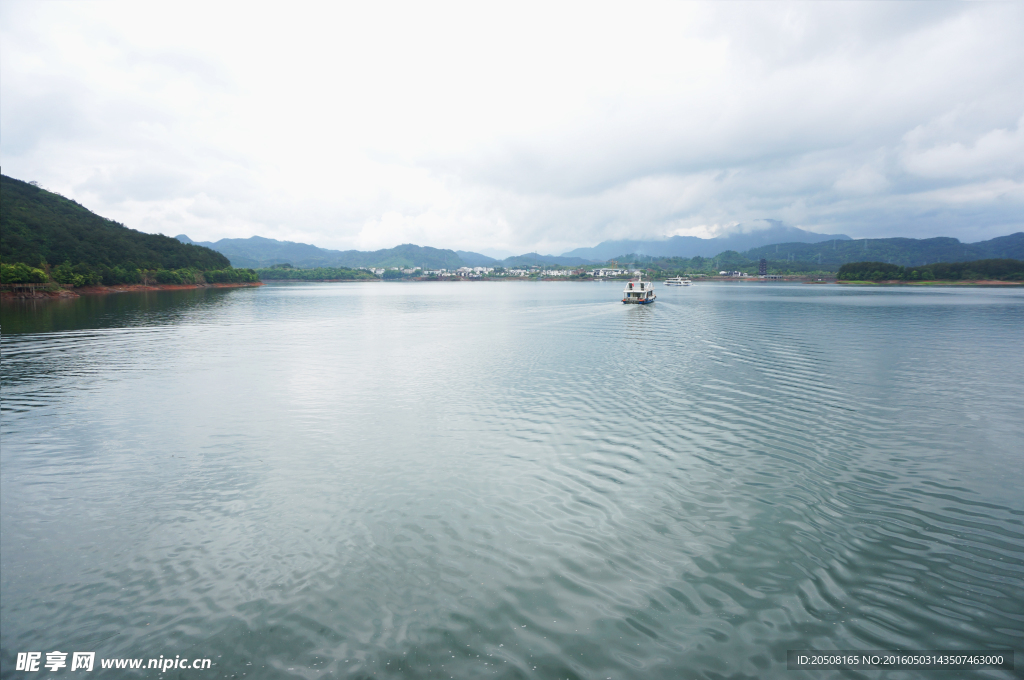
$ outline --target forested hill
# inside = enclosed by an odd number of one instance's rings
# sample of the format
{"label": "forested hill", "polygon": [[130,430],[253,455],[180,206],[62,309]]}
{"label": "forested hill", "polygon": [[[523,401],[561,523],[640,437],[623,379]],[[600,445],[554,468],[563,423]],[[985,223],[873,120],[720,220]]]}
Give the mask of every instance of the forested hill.
{"label": "forested hill", "polygon": [[1024,261],[1013,259],[987,259],[967,262],[946,262],[917,267],[904,267],[881,262],[863,262],[846,264],[840,267],[837,278],[841,281],[887,281],[891,280],[914,281],[979,281],[990,280],[1013,281],[1024,281]]}
{"label": "forested hill", "polygon": [[787,261],[813,263],[832,267],[855,262],[873,261],[912,267],[918,267],[939,262],[963,262],[997,258],[1024,259],[1024,231],[1009,235],[975,243],[962,243],[957,238],[943,237],[923,239],[901,238],[838,240],[815,243],[780,243],[749,250],[741,254],[751,260],[767,259],[773,261]]}
{"label": "forested hill", "polygon": [[68,261],[73,265],[84,265],[91,268],[116,267],[149,270],[173,270],[191,268],[205,271],[227,269],[231,264],[225,256],[208,248],[185,244],[171,237],[140,232],[95,214],[76,202],[22,181],[0,174],[0,258],[5,264],[24,263],[34,267],[43,262],[56,266]]}

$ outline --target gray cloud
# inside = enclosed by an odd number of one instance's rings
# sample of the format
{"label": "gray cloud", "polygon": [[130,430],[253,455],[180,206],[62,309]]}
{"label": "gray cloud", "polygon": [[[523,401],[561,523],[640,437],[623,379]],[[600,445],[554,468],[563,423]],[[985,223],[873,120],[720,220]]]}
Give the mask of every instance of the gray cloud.
{"label": "gray cloud", "polygon": [[338,8],[273,16],[227,4],[210,8],[198,24],[169,4],[57,3],[0,5],[0,148],[5,174],[37,180],[133,227],[206,239],[257,234],[339,247],[379,248],[405,242],[473,250],[560,251],[613,238],[717,234],[772,218],[807,229],[869,237],[950,235],[973,241],[1024,229],[1024,46],[1024,7],[1017,3],[732,3],[602,7],[558,5],[536,20],[541,8],[422,7]]}

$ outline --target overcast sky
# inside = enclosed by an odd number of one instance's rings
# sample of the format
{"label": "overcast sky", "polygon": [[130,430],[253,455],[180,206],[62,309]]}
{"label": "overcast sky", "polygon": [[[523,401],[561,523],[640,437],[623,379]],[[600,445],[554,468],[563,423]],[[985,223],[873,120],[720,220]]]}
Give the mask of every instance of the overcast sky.
{"label": "overcast sky", "polygon": [[202,240],[258,235],[334,248],[378,249],[407,242],[491,253],[559,252],[609,239],[689,234],[706,237],[775,220],[813,231],[863,237],[948,235],[972,242],[1024,230],[1024,2],[579,3],[386,3],[68,2],[1,1],[0,6],[0,161],[3,173],[50,188],[133,228]]}

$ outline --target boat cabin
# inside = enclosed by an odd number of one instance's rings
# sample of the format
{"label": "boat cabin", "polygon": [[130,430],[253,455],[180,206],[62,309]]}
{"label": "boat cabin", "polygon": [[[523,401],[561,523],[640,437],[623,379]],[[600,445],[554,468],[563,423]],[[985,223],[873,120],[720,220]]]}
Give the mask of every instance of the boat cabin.
{"label": "boat cabin", "polygon": [[657,296],[654,293],[652,282],[642,280],[642,273],[636,279],[628,282],[623,292],[623,303],[632,304],[647,304],[653,302]]}

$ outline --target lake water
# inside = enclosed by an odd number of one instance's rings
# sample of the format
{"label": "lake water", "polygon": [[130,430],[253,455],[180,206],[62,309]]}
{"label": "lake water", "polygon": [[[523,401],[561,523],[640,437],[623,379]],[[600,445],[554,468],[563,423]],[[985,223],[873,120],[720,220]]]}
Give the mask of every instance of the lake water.
{"label": "lake water", "polygon": [[[965,672],[787,672],[787,649],[1024,649],[1024,291],[1019,289],[879,288],[776,284],[703,284],[660,291],[656,305],[621,305],[621,283],[554,283],[279,284],[260,288],[117,295],[3,306],[0,510],[0,672],[3,678],[59,676],[15,671],[17,652],[95,651],[98,678],[100,657],[211,658],[211,671],[134,671],[130,677],[339,678],[638,678],[965,677]],[[1012,671],[986,671],[976,677],[1013,677]]]}

